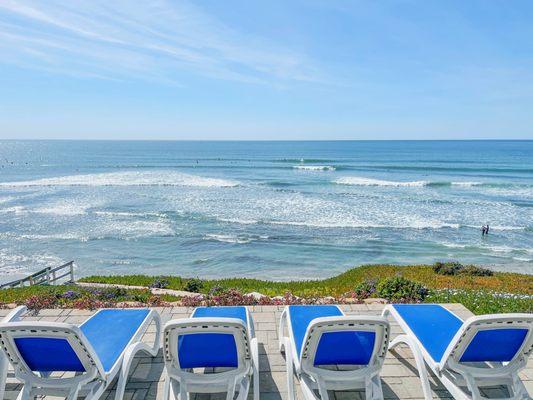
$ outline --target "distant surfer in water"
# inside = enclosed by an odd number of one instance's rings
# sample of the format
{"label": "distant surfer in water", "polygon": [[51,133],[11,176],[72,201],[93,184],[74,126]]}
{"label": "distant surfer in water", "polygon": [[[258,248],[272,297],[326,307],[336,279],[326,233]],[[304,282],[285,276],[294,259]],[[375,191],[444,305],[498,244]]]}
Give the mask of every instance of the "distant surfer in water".
{"label": "distant surfer in water", "polygon": [[481,230],[482,232],[482,236],[488,235],[489,231],[489,225],[487,224],[488,225],[483,225]]}

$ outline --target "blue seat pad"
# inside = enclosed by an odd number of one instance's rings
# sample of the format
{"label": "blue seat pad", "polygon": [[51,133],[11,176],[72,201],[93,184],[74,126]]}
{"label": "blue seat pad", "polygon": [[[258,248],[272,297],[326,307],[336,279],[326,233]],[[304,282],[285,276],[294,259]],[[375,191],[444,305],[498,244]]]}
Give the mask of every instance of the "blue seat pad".
{"label": "blue seat pad", "polygon": [[[80,328],[90,342],[101,362],[105,371],[109,371],[150,311],[149,310],[102,310],[84,323]],[[86,371],[81,362],[67,340],[63,338],[40,337],[15,338],[15,343],[23,359],[32,371],[41,372],[67,371],[80,372]]]}
{"label": "blue seat pad", "polygon": [[428,304],[406,305],[408,304],[395,304],[394,308],[416,336],[435,362],[440,362],[446,349],[453,338],[464,322],[458,318],[446,309],[440,305]]}
{"label": "blue seat pad", "polygon": [[[178,355],[181,368],[204,368],[227,367],[236,368],[238,365],[238,358],[236,344],[233,335],[222,333],[197,333],[181,335],[178,338]],[[204,317],[213,318],[234,318],[242,320],[247,325],[247,312],[245,307],[233,306],[222,307],[200,307],[196,308],[192,315],[192,318]]]}
{"label": "blue seat pad", "polygon": [[195,309],[192,315],[193,318],[201,317],[220,318],[232,318],[241,319],[247,325],[247,314],[246,307],[240,306],[221,306],[219,307],[199,307]]}
{"label": "blue seat pad", "polygon": [[[375,339],[375,332],[353,331],[340,331],[338,332],[324,332],[321,337],[318,344],[314,360],[314,365],[366,365],[372,355]],[[342,316],[344,315],[340,309],[336,306],[325,306],[294,305],[289,307],[289,315],[297,353],[300,358],[305,335],[308,327],[314,319],[323,317]]]}
{"label": "blue seat pad", "polygon": [[14,338],[15,344],[21,356],[30,370],[37,372],[52,372],[57,371],[84,372],[85,370],[81,362],[67,340],[63,338],[27,337]]}
{"label": "blue seat pad", "polygon": [[462,362],[507,362],[512,360],[521,347],[527,335],[528,330],[524,328],[505,328],[501,329],[488,329],[477,332],[464,352],[460,360]]}
{"label": "blue seat pad", "polygon": [[111,309],[100,311],[80,326],[80,328],[91,344],[102,363],[103,367],[106,372],[110,371],[112,367],[125,349],[140,326],[149,314],[150,310],[146,309],[126,309],[122,310]]}

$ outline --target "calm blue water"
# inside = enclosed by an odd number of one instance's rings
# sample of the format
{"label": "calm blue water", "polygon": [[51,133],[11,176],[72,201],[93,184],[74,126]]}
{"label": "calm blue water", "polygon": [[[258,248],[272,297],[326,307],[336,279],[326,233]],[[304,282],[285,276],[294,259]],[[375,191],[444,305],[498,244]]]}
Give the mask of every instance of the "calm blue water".
{"label": "calm blue water", "polygon": [[[499,270],[533,273],[533,141],[413,142],[106,142],[60,141],[0,141],[0,279],[5,280],[74,258],[78,266],[77,274],[174,274],[205,277],[247,276],[280,279],[305,279],[329,276],[364,263],[429,263],[442,259],[483,264]],[[492,228],[488,237],[482,238],[479,227],[488,222]]]}

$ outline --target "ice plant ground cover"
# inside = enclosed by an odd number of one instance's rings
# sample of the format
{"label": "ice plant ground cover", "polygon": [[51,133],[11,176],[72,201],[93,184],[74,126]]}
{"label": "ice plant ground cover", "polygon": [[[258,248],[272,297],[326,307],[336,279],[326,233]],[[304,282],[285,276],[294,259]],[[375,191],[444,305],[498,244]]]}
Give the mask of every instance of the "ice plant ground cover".
{"label": "ice plant ground cover", "polygon": [[[360,303],[369,298],[383,298],[390,302],[461,303],[476,314],[503,312],[533,312],[533,276],[523,274],[491,272],[454,265],[442,272],[442,265],[430,266],[366,266],[352,269],[340,275],[324,280],[285,282],[264,281],[251,279],[204,280],[196,278],[183,278],[174,276],[156,277],[138,275],[132,276],[104,276],[83,278],[84,282],[145,286],[147,289],[113,288],[90,288],[73,285],[67,286],[38,286],[0,291],[0,305],[24,304],[33,309],[54,308],[69,308],[92,309],[106,307],[123,307],[145,305],[153,306],[172,305],[194,306],[205,305],[280,305],[289,304]],[[199,293],[189,297],[180,297],[172,295],[154,295],[150,292],[149,287],[176,289]],[[259,292],[264,296],[252,296],[250,292]]]}

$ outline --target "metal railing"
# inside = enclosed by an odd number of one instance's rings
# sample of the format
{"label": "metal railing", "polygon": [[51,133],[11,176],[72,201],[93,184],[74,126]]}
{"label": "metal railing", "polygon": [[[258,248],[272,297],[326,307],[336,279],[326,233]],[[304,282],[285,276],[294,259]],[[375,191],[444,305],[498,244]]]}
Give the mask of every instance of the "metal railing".
{"label": "metal railing", "polygon": [[0,289],[40,285],[57,285],[61,280],[61,284],[72,283],[75,281],[74,276],[74,260],[57,267],[47,267],[29,276],[3,284],[0,284]]}

